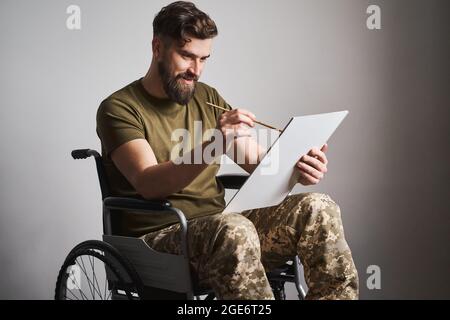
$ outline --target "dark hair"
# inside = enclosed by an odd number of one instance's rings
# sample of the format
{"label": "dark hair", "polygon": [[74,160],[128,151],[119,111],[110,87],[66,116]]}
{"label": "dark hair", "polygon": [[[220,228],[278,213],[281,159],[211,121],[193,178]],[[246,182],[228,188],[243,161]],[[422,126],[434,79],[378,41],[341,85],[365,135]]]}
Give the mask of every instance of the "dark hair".
{"label": "dark hair", "polygon": [[193,3],[184,1],[176,1],[162,8],[160,12],[155,17],[153,23],[153,28],[154,36],[159,36],[163,38],[169,38],[178,42],[179,46],[184,46],[189,40],[189,36],[200,39],[207,39],[215,37],[218,33],[218,32],[215,22],[205,13],[197,8]]}

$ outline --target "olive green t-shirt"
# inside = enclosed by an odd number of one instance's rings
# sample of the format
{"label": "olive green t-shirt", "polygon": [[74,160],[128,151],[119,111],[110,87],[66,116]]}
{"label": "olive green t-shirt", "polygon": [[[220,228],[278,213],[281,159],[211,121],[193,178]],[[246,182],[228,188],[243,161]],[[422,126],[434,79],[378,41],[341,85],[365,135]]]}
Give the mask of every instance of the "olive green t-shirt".
{"label": "olive green t-shirt", "polygon": [[[175,145],[181,141],[173,141],[172,133],[177,129],[186,129],[190,135],[193,147],[202,142],[199,132],[200,122],[202,131],[216,128],[218,118],[223,111],[208,106],[204,102],[210,102],[225,108],[232,109],[221,97],[215,89],[201,82],[197,83],[194,96],[187,105],[180,105],[168,99],[161,99],[150,95],[144,88],[140,78],[112,94],[100,103],[97,113],[97,133],[101,141],[103,163],[110,188],[110,196],[140,197],[134,188],[115,166],[110,157],[111,153],[114,149],[127,142],[136,139],[146,139],[155,153],[158,164],[171,160],[171,153]],[[188,219],[214,214],[223,211],[225,206],[223,185],[215,178],[220,166],[220,163],[212,163],[204,170],[185,188],[167,197],[174,207],[181,209]],[[175,223],[178,219],[168,212],[162,212],[155,214],[144,214],[131,211],[118,211],[113,213],[113,232],[118,235],[139,236]]]}

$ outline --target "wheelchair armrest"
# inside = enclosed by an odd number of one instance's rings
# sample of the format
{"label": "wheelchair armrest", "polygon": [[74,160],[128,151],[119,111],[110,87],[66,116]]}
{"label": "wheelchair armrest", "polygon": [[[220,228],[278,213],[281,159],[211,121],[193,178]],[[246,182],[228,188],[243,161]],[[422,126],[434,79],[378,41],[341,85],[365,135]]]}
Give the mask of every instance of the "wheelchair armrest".
{"label": "wheelchair armrest", "polygon": [[108,197],[104,199],[104,205],[109,209],[118,209],[133,210],[137,210],[145,212],[158,211],[164,211],[173,206],[171,204],[168,200],[148,200],[132,198],[124,197]]}
{"label": "wheelchair armrest", "polygon": [[107,235],[111,235],[111,230],[110,209],[114,209],[135,210],[144,214],[160,213],[162,211],[176,216],[181,226],[181,246],[183,255],[188,259],[189,255],[187,244],[187,220],[184,214],[180,209],[173,207],[171,203],[167,200],[145,200],[133,198],[121,197],[107,197],[103,200],[104,208],[109,209],[104,211],[103,217],[104,221],[104,233]]}
{"label": "wheelchair armrest", "polygon": [[250,176],[247,174],[224,174],[216,177],[219,179],[226,189],[238,189],[242,187],[242,186],[248,178]]}

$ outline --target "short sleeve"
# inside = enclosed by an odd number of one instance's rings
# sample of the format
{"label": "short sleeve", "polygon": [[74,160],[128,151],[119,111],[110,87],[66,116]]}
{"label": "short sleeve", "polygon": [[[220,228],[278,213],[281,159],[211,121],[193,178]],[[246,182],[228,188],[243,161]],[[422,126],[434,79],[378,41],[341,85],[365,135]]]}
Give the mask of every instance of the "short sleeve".
{"label": "short sleeve", "polygon": [[100,105],[98,109],[96,119],[97,125],[96,132],[101,141],[102,147],[107,157],[110,157],[112,151],[121,145],[129,141],[136,139],[145,139],[145,132],[142,118],[137,110],[123,102],[116,99],[105,99]]}
{"label": "short sleeve", "polygon": [[[232,110],[232,108],[221,96],[217,91],[215,88],[210,88],[212,89],[212,93],[213,103],[219,106],[228,110]],[[221,114],[225,112],[225,111],[215,108],[214,107],[215,112],[216,120],[218,120]]]}

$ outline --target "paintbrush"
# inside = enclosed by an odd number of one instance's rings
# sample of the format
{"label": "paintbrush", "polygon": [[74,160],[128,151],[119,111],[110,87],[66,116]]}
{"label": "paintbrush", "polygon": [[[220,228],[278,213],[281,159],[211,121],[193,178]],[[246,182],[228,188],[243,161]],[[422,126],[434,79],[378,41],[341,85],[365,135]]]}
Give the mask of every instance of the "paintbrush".
{"label": "paintbrush", "polygon": [[[253,122],[257,123],[261,125],[277,131],[282,132],[282,130],[259,121],[254,120]],[[206,104],[212,107],[214,107],[227,112],[227,111],[231,111],[227,109],[216,105],[209,102],[206,102]]]}

